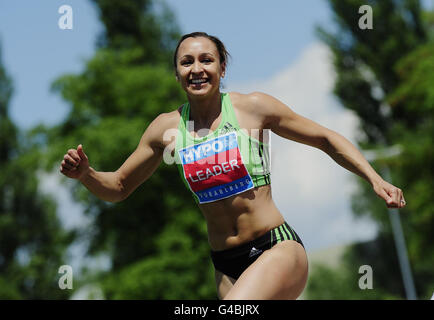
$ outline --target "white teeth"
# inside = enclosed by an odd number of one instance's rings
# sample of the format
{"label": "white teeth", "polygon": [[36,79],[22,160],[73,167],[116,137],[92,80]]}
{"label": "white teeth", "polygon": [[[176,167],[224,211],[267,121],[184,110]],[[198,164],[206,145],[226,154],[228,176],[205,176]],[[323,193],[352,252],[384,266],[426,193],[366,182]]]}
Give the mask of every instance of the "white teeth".
{"label": "white teeth", "polygon": [[207,81],[207,79],[195,79],[190,81],[194,84],[203,83]]}

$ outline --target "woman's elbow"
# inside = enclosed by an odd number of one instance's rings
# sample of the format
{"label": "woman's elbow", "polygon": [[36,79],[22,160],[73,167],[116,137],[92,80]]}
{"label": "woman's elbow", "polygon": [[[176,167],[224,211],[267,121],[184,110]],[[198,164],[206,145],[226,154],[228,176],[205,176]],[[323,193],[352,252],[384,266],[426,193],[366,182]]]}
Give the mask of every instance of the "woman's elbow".
{"label": "woman's elbow", "polygon": [[119,171],[117,171],[115,172],[116,180],[116,191],[115,195],[116,195],[112,201],[111,202],[115,203],[120,202],[126,199],[129,195],[129,194],[127,191],[124,183],[125,179],[124,179]]}

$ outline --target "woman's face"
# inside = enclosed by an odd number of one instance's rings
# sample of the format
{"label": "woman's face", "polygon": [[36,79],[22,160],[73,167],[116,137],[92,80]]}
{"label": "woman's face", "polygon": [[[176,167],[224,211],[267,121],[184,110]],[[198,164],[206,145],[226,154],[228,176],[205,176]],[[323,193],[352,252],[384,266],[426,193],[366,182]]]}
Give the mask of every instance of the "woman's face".
{"label": "woman's face", "polygon": [[202,37],[195,38],[191,37],[184,40],[180,45],[178,49],[177,60],[177,80],[188,95],[202,96],[206,96],[210,95],[220,88],[220,77],[224,77],[225,69],[225,64],[220,65],[219,55],[218,51],[214,43],[209,39]]}

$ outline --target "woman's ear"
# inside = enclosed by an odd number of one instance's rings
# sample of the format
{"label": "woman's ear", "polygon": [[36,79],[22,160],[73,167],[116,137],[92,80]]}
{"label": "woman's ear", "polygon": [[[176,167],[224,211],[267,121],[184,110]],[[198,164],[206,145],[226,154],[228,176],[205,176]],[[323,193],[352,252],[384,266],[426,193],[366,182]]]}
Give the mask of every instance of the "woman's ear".
{"label": "woman's ear", "polygon": [[226,66],[226,62],[223,62],[221,66],[221,77],[224,78],[225,74]]}

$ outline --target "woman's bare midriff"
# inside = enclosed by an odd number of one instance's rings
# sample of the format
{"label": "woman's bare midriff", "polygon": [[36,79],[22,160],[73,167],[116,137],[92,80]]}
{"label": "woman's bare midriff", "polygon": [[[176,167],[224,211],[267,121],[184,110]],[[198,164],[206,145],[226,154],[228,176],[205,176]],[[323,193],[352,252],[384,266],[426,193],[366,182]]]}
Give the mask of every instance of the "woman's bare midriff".
{"label": "woman's bare midriff", "polygon": [[207,224],[209,242],[211,249],[216,251],[231,248],[252,240],[262,235],[271,229],[283,223],[284,219],[280,212],[275,205],[271,195],[271,185],[267,185],[252,189],[237,195],[211,203],[198,205],[206,220]]}

